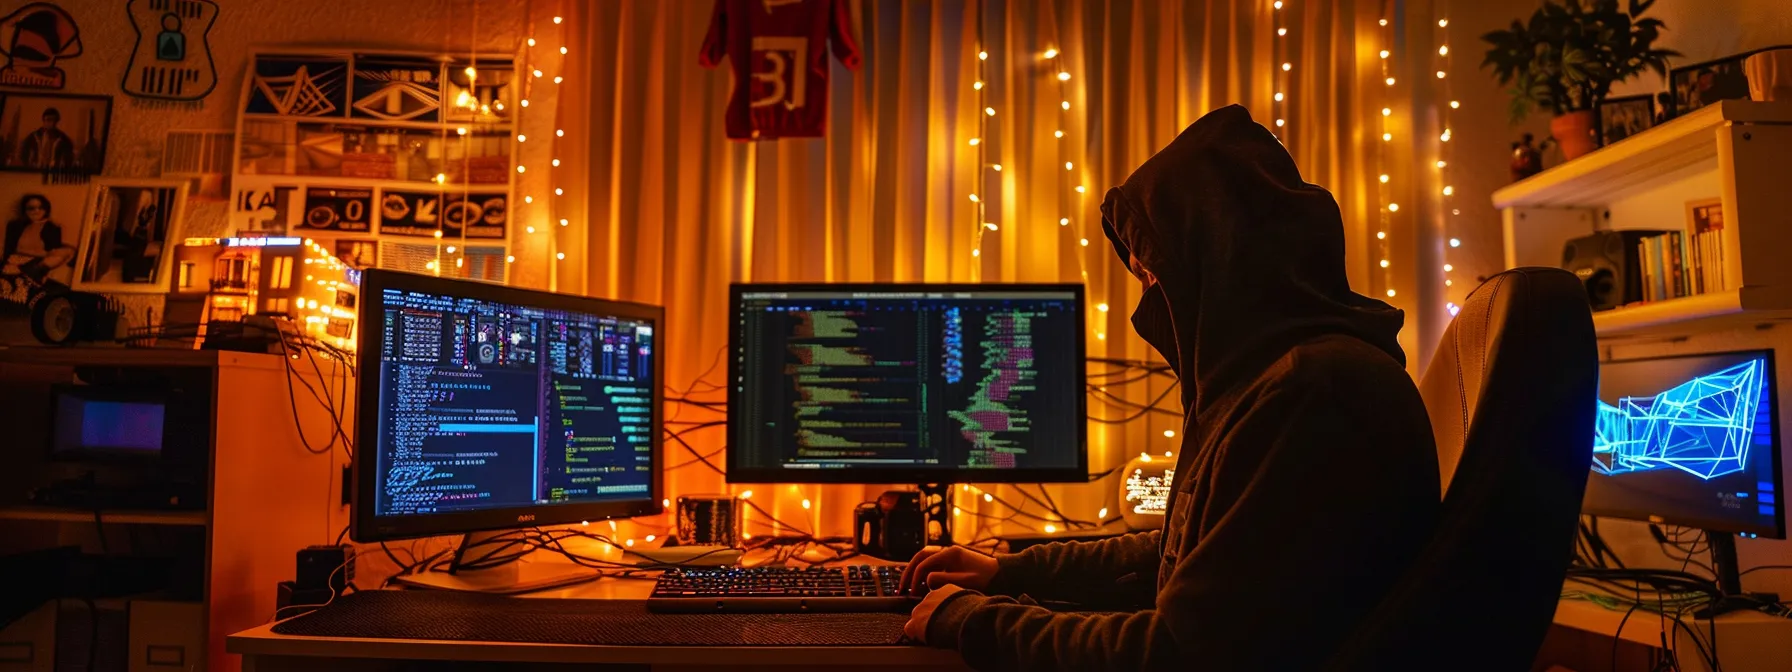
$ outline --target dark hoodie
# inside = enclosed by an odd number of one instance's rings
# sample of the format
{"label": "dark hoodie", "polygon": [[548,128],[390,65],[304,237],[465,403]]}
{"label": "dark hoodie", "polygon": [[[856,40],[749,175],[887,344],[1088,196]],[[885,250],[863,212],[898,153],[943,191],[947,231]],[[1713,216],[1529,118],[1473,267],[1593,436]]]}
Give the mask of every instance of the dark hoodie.
{"label": "dark hoodie", "polygon": [[[1440,496],[1437,461],[1429,422],[1396,340],[1402,312],[1348,289],[1340,209],[1326,190],[1304,182],[1282,144],[1236,105],[1203,116],[1108,195],[1103,207],[1106,236],[1148,288],[1132,319],[1137,330],[1179,373],[1187,416],[1165,528],[1097,542],[1050,544],[1003,556],[989,594],[957,593],[929,621],[928,641],[960,650],[977,669],[1162,669],[1265,670],[1312,669],[1321,666],[1410,563],[1435,524]],[[1026,596],[1113,609],[1115,596],[1138,595],[1130,613],[1057,613],[1004,596]]]}

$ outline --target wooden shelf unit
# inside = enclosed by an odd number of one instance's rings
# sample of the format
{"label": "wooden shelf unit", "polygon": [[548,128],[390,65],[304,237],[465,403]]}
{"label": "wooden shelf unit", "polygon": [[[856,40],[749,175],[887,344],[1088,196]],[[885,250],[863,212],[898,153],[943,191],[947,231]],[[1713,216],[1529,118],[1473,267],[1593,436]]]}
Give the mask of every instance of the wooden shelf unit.
{"label": "wooden shelf unit", "polygon": [[1506,266],[1559,266],[1564,242],[1602,230],[1686,230],[1687,202],[1716,198],[1723,206],[1724,288],[1718,292],[1621,307],[1594,314],[1600,339],[1677,337],[1691,333],[1792,319],[1792,264],[1785,261],[1785,250],[1792,250],[1792,194],[1785,177],[1792,168],[1792,103],[1732,100],[1716,103],[1494,192],[1493,204],[1501,210]]}

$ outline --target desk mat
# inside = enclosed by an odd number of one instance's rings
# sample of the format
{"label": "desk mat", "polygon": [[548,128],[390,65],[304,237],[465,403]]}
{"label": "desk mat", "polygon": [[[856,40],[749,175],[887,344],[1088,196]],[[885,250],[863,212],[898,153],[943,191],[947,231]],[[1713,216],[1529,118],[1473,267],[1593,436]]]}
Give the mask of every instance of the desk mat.
{"label": "desk mat", "polygon": [[319,610],[283,621],[272,628],[275,633],[292,636],[480,641],[590,645],[679,646],[859,646],[897,644],[908,614],[890,613],[752,614],[667,614],[647,612],[645,600],[518,598],[479,594],[429,591],[369,591],[348,594]]}

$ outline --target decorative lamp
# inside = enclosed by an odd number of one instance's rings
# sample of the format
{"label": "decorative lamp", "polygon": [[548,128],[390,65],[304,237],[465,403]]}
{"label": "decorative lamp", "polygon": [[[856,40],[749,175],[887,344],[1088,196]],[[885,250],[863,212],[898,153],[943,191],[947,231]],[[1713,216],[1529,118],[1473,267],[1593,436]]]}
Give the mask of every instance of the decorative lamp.
{"label": "decorative lamp", "polygon": [[1158,529],[1163,526],[1175,468],[1175,458],[1173,453],[1164,453],[1161,458],[1143,452],[1126,465],[1122,471],[1124,475],[1119,490],[1119,498],[1122,516],[1129,529],[1134,530]]}

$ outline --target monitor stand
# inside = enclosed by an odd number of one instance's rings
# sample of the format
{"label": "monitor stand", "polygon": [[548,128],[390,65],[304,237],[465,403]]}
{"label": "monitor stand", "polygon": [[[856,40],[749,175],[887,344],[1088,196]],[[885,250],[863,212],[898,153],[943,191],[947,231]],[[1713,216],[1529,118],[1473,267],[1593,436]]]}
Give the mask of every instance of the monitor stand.
{"label": "monitor stand", "polygon": [[473,564],[497,554],[514,552],[514,548],[496,538],[509,532],[500,531],[465,534],[455,554],[455,559],[446,572],[424,571],[394,578],[394,582],[409,587],[416,588],[509,595],[540,591],[595,580],[601,575],[596,570],[568,563],[530,563],[520,559],[483,569],[461,569],[462,565]]}
{"label": "monitor stand", "polygon": [[1717,616],[1736,611],[1757,610],[1765,603],[1778,603],[1778,596],[1745,593],[1742,588],[1734,538],[1733,534],[1708,530],[1704,532],[1710,544],[1714,571],[1721,596],[1711,604],[1694,613],[1695,618],[1708,620]]}

